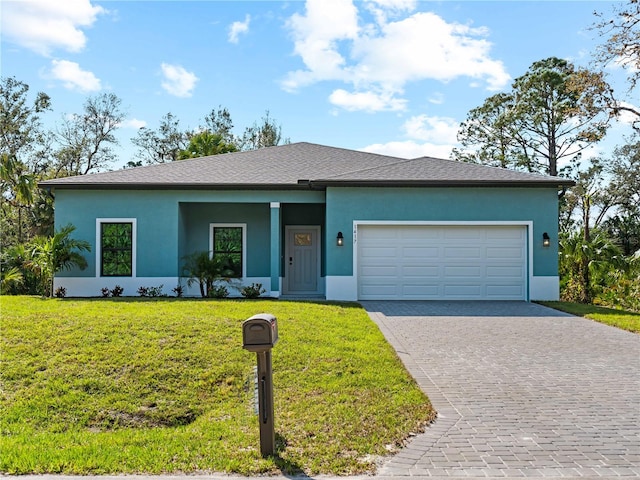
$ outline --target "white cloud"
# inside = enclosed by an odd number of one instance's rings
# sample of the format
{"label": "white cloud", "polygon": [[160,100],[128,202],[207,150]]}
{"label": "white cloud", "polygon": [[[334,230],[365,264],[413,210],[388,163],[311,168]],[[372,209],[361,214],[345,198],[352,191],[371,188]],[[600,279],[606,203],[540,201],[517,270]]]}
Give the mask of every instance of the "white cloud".
{"label": "white cloud", "polygon": [[337,43],[342,40],[355,40],[358,35],[358,25],[357,10],[350,0],[308,0],[306,4],[306,16],[295,14],[289,19],[287,26],[291,30],[294,41],[294,52],[301,57],[308,70],[291,72],[282,84],[286,90],[295,90],[302,86],[322,80],[342,79],[344,75],[342,70],[345,60],[339,51]]}
{"label": "white cloud", "polygon": [[60,48],[72,52],[77,52],[83,49],[86,43],[86,37],[82,29],[92,26],[99,15],[107,12],[103,7],[91,5],[90,0],[66,0],[62,1],[42,0],[3,1],[2,8],[1,25],[4,37],[10,41],[44,56],[49,56],[54,49]]}
{"label": "white cloud", "polygon": [[246,34],[249,30],[250,16],[246,14],[244,22],[237,21],[232,23],[229,29],[229,33],[228,38],[229,42],[234,43],[238,43],[240,34]]}
{"label": "white cloud", "polygon": [[459,125],[454,119],[445,117],[430,117],[426,115],[420,115],[409,118],[403,125],[404,135],[409,139],[404,141],[394,141],[382,144],[374,144],[363,147],[363,151],[382,154],[404,158],[415,158],[425,156],[440,158],[449,158],[452,150],[457,144],[456,137]]}
{"label": "white cloud", "polygon": [[418,0],[367,0],[367,4],[373,4],[387,9],[404,10],[411,10],[415,9],[416,4]]}
{"label": "white cloud", "polygon": [[[617,121],[624,124],[631,125],[638,120],[638,116],[626,110],[622,110],[620,114],[617,118]],[[622,101],[620,104],[623,107],[629,108],[636,111],[640,111],[640,107],[627,102]]]}
{"label": "white cloud", "polygon": [[634,47],[628,46],[627,49],[628,54],[616,57],[614,61],[610,63],[610,68],[613,69],[621,68],[628,69],[632,73],[638,72],[640,68],[640,63],[638,62],[637,53],[635,53]]}
{"label": "white cloud", "polygon": [[383,144],[375,144],[369,145],[361,149],[362,151],[410,159],[426,156],[438,158],[449,158],[453,145],[438,145],[426,142],[421,143],[410,140],[408,141],[402,141],[390,142]]}
{"label": "white cloud", "polygon": [[350,111],[364,111],[368,112],[385,111],[397,111],[406,109],[406,100],[396,98],[391,94],[384,92],[381,95],[374,92],[362,92],[350,93],[342,89],[337,89],[330,95],[329,100],[332,104]]}
{"label": "white cloud", "polygon": [[146,121],[137,119],[135,118],[131,118],[122,122],[120,125],[123,128],[128,128],[132,129],[137,130],[141,128],[146,127],[147,123]]}
{"label": "white cloud", "polygon": [[377,23],[386,23],[389,17],[395,17],[401,14],[405,11],[414,11],[417,1],[415,0],[369,0],[365,2],[365,8],[375,16]]}
{"label": "white cloud", "polygon": [[366,80],[394,85],[402,85],[406,82],[415,80],[432,79],[446,82],[462,76],[486,80],[489,89],[498,89],[507,84],[510,78],[501,62],[493,60],[489,57],[490,43],[484,38],[487,34],[485,29],[447,22],[436,14],[423,12],[383,26],[381,35],[371,38],[363,38],[354,47],[354,55],[361,60],[354,71]]}
{"label": "white cloud", "polygon": [[[361,96],[363,92],[374,92],[377,96],[390,98],[402,91],[407,83],[431,79],[447,83],[462,76],[484,85],[489,90],[499,90],[509,83],[510,77],[503,63],[490,57],[491,44],[486,38],[489,32],[486,28],[448,22],[432,12],[420,12],[409,14],[415,7],[415,2],[400,0],[381,0],[366,2],[363,9],[373,12],[374,23],[360,25],[358,11],[352,0],[307,0],[305,15],[294,14],[287,24],[294,42],[294,53],[300,56],[306,68],[288,73],[282,83],[284,90],[293,91],[313,83],[324,81],[341,81],[352,86],[354,97]],[[398,20],[388,20],[393,16]]]}
{"label": "white cloud", "polygon": [[457,141],[457,133],[459,129],[459,124],[456,120],[446,117],[430,117],[426,115],[412,116],[403,126],[406,136],[413,139],[446,144],[455,144]]}
{"label": "white cloud", "polygon": [[164,79],[161,84],[165,91],[172,95],[185,98],[191,96],[196,83],[200,79],[193,73],[188,71],[181,66],[162,63],[161,68]]}
{"label": "white cloud", "polygon": [[82,70],[78,63],[65,60],[52,60],[51,65],[51,71],[46,75],[53,79],[58,80],[63,82],[64,87],[70,90],[77,90],[83,92],[94,92],[102,89],[101,81],[91,71]]}

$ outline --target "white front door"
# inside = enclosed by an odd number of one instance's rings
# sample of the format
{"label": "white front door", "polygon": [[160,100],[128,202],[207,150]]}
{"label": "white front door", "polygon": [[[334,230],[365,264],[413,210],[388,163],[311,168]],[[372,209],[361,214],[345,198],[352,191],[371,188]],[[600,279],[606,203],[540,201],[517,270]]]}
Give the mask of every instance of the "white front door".
{"label": "white front door", "polygon": [[285,269],[284,294],[321,294],[320,277],[320,226],[287,226],[285,229],[286,235]]}

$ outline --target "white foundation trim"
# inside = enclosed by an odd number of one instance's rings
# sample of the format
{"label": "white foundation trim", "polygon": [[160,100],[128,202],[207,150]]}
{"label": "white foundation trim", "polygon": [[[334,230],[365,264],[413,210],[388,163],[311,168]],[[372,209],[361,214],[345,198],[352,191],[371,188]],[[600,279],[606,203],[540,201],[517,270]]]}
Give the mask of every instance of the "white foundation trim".
{"label": "white foundation trim", "polygon": [[[163,286],[162,293],[169,296],[176,296],[172,290],[179,285],[183,286],[184,297],[200,297],[199,285],[197,281],[190,286],[187,285],[188,278],[168,277],[139,277],[135,278],[127,277],[54,277],[54,291],[59,287],[65,287],[67,297],[102,297],[101,288],[107,288],[111,290],[117,285],[124,289],[122,296],[129,297],[138,297],[137,289],[141,287],[156,287]],[[261,296],[266,297],[272,297],[280,292],[271,292],[269,288],[270,282],[270,277],[250,277],[228,284],[223,282],[219,283],[228,287],[230,297],[242,297],[238,287],[250,285],[254,283],[261,283],[266,292]]]}
{"label": "white foundation trim", "polygon": [[531,300],[550,301],[555,301],[559,300],[559,276],[535,276],[531,278],[530,293]]}
{"label": "white foundation trim", "polygon": [[357,278],[354,276],[327,276],[325,279],[325,296],[327,300],[346,301],[357,301]]}
{"label": "white foundation trim", "polygon": [[[135,278],[129,277],[54,277],[54,291],[59,287],[65,287],[67,297],[102,297],[101,288],[107,288],[112,291],[117,285],[124,289],[122,296],[132,297],[139,296],[137,292],[138,288],[143,287],[158,287],[162,285],[162,293],[169,296],[176,296],[172,289],[178,285],[179,281],[178,277],[139,277]],[[186,288],[186,282],[182,282],[182,286]]]}

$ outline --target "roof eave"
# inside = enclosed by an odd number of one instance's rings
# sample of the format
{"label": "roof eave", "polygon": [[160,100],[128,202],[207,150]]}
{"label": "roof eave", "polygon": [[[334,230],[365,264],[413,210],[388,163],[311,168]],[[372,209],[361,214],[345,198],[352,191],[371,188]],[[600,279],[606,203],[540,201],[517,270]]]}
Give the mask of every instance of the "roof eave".
{"label": "roof eave", "polygon": [[529,181],[499,180],[397,180],[382,180],[376,181],[354,180],[315,180],[308,182],[312,188],[327,187],[463,187],[467,186],[478,187],[510,187],[543,188],[558,188],[567,187],[575,185],[574,181],[563,179],[555,179],[550,181],[542,180]]}
{"label": "roof eave", "polygon": [[229,190],[322,190],[328,187],[483,187],[554,188],[564,188],[576,185],[574,181],[566,179],[556,178],[552,180],[413,180],[300,180],[295,184],[235,184],[179,183],[175,182],[169,183],[154,182],[150,183],[112,182],[80,182],[78,183],[47,181],[38,183],[39,188],[48,190],[57,189],[80,190]]}
{"label": "roof eave", "polygon": [[138,183],[120,182],[98,183],[84,183],[48,182],[38,184],[39,188],[50,190],[55,189],[80,190],[183,190],[187,189],[194,190],[299,190],[309,190],[309,184],[215,184],[193,183]]}

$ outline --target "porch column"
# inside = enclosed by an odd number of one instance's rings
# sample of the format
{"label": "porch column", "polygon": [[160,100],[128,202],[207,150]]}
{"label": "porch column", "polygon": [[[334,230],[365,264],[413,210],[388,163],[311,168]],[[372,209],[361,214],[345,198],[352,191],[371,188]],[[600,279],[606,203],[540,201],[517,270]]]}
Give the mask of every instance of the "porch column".
{"label": "porch column", "polygon": [[270,202],[270,225],[271,229],[270,234],[270,272],[271,276],[270,297],[279,298],[280,294],[280,270],[281,262],[280,258],[281,244],[281,219],[280,202]]}

